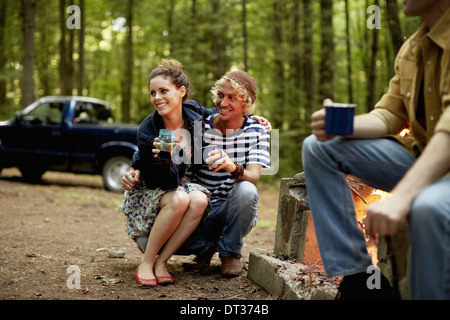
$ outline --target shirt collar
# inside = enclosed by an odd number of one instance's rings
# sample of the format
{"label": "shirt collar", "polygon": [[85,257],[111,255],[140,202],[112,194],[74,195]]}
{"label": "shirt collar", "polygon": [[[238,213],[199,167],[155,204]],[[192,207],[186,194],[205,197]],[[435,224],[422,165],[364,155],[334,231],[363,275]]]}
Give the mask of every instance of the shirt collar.
{"label": "shirt collar", "polygon": [[449,33],[450,27],[449,29],[450,23],[450,8],[445,11],[441,17],[434,26],[429,32],[427,36],[435,43],[440,47],[443,49],[447,46],[450,41],[450,31]]}

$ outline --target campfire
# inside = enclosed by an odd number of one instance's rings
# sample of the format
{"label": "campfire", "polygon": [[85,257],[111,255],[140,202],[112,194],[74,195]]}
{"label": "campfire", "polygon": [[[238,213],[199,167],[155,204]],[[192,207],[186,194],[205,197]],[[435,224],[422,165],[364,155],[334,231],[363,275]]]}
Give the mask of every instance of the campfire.
{"label": "campfire", "polygon": [[[349,185],[352,191],[356,214],[357,221],[364,233],[369,254],[371,255],[373,264],[376,265],[378,264],[378,258],[377,239],[375,239],[366,235],[364,225],[364,220],[366,216],[366,212],[367,206],[373,203],[383,200],[389,193],[384,191],[372,188],[362,183],[357,179],[350,176],[347,179]],[[403,137],[410,135],[410,129],[404,129],[397,135]]]}
{"label": "campfire", "polygon": [[366,216],[366,212],[367,206],[373,203],[380,201],[386,197],[390,193],[384,191],[372,188],[364,184],[358,180],[352,177],[348,177],[347,180],[352,192],[353,199],[355,208],[356,216],[357,221],[364,233],[368,251],[372,259],[372,263],[376,265],[378,264],[377,249],[377,240],[369,236],[365,233],[364,220]]}

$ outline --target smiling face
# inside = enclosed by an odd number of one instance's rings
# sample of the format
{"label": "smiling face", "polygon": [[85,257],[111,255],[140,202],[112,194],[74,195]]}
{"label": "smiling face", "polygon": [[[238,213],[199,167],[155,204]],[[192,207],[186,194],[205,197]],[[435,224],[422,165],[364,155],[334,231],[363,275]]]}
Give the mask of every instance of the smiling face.
{"label": "smiling face", "polygon": [[237,91],[233,87],[229,81],[224,81],[226,82],[221,83],[217,91],[215,102],[216,108],[218,109],[219,115],[222,120],[227,121],[235,119],[241,119],[243,115],[244,111],[244,100],[239,95]]}
{"label": "smiling face", "polygon": [[170,78],[168,78],[161,76],[157,76],[151,80],[149,85],[150,95],[151,101],[154,106],[156,110],[161,116],[165,116],[175,111],[181,111],[183,97],[186,93],[186,89],[183,85],[181,88],[177,88],[172,82]]}

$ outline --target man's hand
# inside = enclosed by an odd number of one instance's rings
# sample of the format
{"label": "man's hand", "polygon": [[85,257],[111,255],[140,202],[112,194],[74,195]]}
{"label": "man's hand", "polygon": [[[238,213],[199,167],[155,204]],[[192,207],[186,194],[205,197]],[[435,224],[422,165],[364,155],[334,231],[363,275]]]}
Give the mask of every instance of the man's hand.
{"label": "man's hand", "polygon": [[367,234],[373,237],[377,234],[381,236],[391,236],[396,233],[401,222],[406,218],[409,213],[411,205],[409,201],[401,198],[400,196],[391,195],[385,199],[372,205],[367,208],[367,215],[365,221],[365,226]]}
{"label": "man's hand", "polygon": [[125,190],[129,191],[133,189],[139,181],[140,179],[140,170],[135,170],[134,168],[130,168],[128,172],[123,176],[122,181],[122,188]]}
{"label": "man's hand", "polygon": [[370,236],[377,233],[381,235],[393,235],[397,230],[399,223],[407,217],[410,211],[415,198],[427,187],[441,178],[450,170],[450,163],[448,160],[450,157],[450,133],[443,131],[438,131],[431,139],[420,156],[411,168],[391,192],[391,196],[378,203],[376,203],[368,207],[366,221],[366,230]]}
{"label": "man's hand", "polygon": [[[222,169],[223,169],[230,173],[236,171],[236,166],[234,163],[224,151],[217,150],[213,150],[213,151],[209,153],[209,157],[207,160],[208,162],[213,161],[215,162],[210,165],[209,170],[215,173]],[[251,163],[246,165],[246,167],[244,171],[244,175],[238,181],[248,181],[252,183],[256,186],[259,180],[261,175],[262,165],[253,163]]]}
{"label": "man's hand", "polygon": [[208,169],[215,173],[222,169],[226,170],[228,172],[233,172],[236,168],[235,164],[233,162],[223,150],[219,150],[217,149],[212,151],[207,155],[209,156],[206,160],[207,162],[212,164],[208,167],[210,168]]}
{"label": "man's hand", "polygon": [[325,119],[326,111],[325,107],[329,105],[330,105],[334,102],[332,100],[327,98],[323,102],[323,104],[324,108],[321,109],[313,113],[311,117],[312,122],[311,124],[312,132],[316,137],[318,141],[324,142],[330,140],[335,137],[333,136],[335,135],[330,135],[325,132]]}
{"label": "man's hand", "polygon": [[323,108],[313,113],[311,118],[312,120],[311,127],[312,129],[312,133],[316,136],[317,140],[322,142],[327,141],[333,138],[335,136],[331,135],[330,135],[325,132],[325,116],[326,112],[325,108]]}

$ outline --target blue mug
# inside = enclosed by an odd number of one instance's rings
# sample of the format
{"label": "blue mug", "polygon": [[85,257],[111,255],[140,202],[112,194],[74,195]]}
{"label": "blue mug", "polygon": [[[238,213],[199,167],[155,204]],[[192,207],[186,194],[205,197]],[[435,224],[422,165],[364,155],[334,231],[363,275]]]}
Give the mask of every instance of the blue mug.
{"label": "blue mug", "polygon": [[326,106],[325,125],[325,133],[332,135],[349,135],[353,134],[354,126],[354,119],[356,104],[333,103],[333,104]]}
{"label": "blue mug", "polygon": [[[213,163],[219,159],[223,156],[223,151],[215,145],[211,145],[202,148],[202,164],[210,166]],[[220,157],[217,159],[209,162],[206,160],[210,157],[209,154],[211,152],[215,150],[219,150],[220,152]],[[211,158],[213,156],[212,154]]]}

